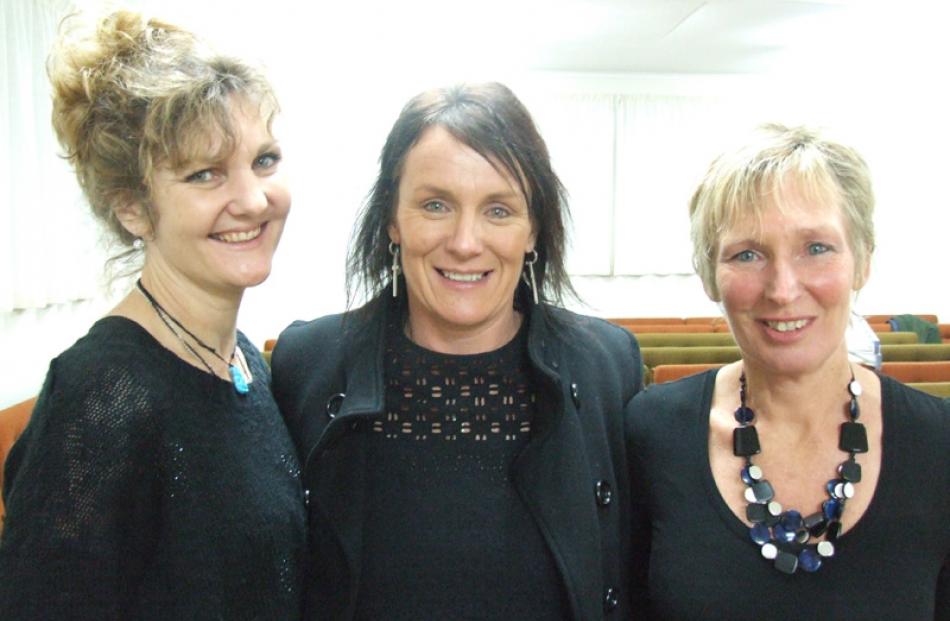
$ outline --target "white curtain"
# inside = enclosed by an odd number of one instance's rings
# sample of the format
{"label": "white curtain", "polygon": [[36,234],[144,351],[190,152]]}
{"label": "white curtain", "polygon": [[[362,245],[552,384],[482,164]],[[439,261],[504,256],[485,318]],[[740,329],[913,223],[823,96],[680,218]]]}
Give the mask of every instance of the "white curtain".
{"label": "white curtain", "polygon": [[103,254],[97,247],[98,235],[71,170],[62,158],[50,124],[51,100],[45,62],[60,21],[69,10],[68,0],[3,0],[0,4],[0,69],[4,78],[0,81],[0,312],[43,307],[52,304],[84,299],[98,295],[103,269]]}
{"label": "white curtain", "polygon": [[574,220],[568,268],[574,276],[607,276],[692,274],[687,202],[711,159],[756,125],[771,119],[766,105],[743,94],[712,96],[603,93],[599,94],[558,94],[529,102],[529,106],[550,149],[553,165],[567,188]]}

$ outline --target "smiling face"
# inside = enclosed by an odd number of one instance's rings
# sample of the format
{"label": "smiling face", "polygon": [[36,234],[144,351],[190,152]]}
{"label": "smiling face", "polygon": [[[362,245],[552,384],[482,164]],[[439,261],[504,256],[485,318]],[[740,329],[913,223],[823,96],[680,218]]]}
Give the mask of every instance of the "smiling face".
{"label": "smiling face", "polygon": [[146,240],[144,274],[198,287],[206,291],[232,296],[264,281],[270,273],[272,258],[281,235],[291,202],[289,193],[279,169],[281,151],[256,106],[235,101],[232,121],[236,139],[235,149],[218,156],[220,141],[212,140],[205,156],[174,169],[164,166],[156,166],[151,185],[151,204],[156,224],[153,231],[139,210],[135,217],[119,215],[124,225],[133,233]]}
{"label": "smiling face", "polygon": [[728,228],[720,238],[715,268],[715,277],[726,315],[746,363],[773,373],[796,376],[822,370],[829,364],[840,363],[839,355],[846,359],[845,331],[849,320],[851,292],[855,289],[855,261],[841,210],[829,202],[806,199],[792,186],[784,194],[783,207],[772,205],[763,211],[761,222],[739,222]]}
{"label": "smiling face", "polygon": [[413,340],[431,349],[455,353],[489,351],[502,345],[517,332],[520,318],[513,309],[514,296],[526,254],[534,248],[534,235],[526,198],[515,180],[438,125],[426,130],[407,155],[402,170],[394,219],[389,228],[390,239],[400,245],[402,267],[408,291],[409,323]]}

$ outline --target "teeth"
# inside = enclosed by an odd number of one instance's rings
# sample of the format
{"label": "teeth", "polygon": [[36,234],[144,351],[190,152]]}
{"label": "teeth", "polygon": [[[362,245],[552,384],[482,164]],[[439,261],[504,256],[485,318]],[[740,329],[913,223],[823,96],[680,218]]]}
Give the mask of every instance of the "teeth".
{"label": "teeth", "polygon": [[453,281],[462,282],[476,282],[482,279],[485,275],[485,273],[461,273],[442,271],[441,273],[447,278]]}
{"label": "teeth", "polygon": [[786,332],[800,329],[807,324],[807,320],[786,321],[768,321],[767,324],[772,328],[780,332]]}
{"label": "teeth", "polygon": [[260,226],[252,230],[241,232],[231,232],[212,235],[213,238],[222,241],[229,243],[235,243],[248,241],[254,239],[260,235],[262,229]]}

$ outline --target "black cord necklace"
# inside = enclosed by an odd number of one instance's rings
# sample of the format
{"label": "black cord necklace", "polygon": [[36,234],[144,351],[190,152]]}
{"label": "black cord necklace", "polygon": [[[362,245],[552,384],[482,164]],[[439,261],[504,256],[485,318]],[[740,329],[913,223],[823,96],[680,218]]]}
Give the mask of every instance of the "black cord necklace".
{"label": "black cord necklace", "polygon": [[228,361],[212,347],[205,343],[166,310],[145,287],[139,278],[136,283],[137,288],[141,291],[162,321],[189,352],[201,361],[211,375],[216,375],[209,363],[188,342],[175,327],[182,331],[201,347],[212,354],[227,366],[235,391],[241,395],[245,395],[250,391],[247,378],[242,370],[235,362],[236,357],[243,358],[243,353],[239,353],[237,343]]}
{"label": "black cord necklace", "polygon": [[[835,544],[841,529],[841,519],[846,503],[854,494],[854,485],[861,480],[861,467],[855,460],[855,454],[868,452],[867,434],[863,424],[856,422],[860,414],[857,398],[863,390],[852,374],[847,387],[849,398],[847,410],[848,420],[840,425],[839,448],[849,454],[849,458],[838,466],[838,477],[827,482],[826,488],[829,498],[822,503],[820,511],[805,517],[793,509],[783,511],[782,506],[774,500],[774,491],[770,483],[765,479],[761,468],[753,464],[751,457],[761,451],[754,423],[755,413],[747,404],[747,386],[744,370],[740,377],[740,405],[733,415],[740,426],[733,430],[733,451],[736,456],[745,457],[746,462],[739,475],[746,486],[744,495],[747,501],[746,516],[753,524],[750,530],[750,538],[757,544],[763,557],[774,561],[775,569],[792,575],[799,567],[808,572],[815,572],[822,566],[822,559],[832,557],[835,552]],[[809,540],[823,538],[816,544],[811,544]]]}

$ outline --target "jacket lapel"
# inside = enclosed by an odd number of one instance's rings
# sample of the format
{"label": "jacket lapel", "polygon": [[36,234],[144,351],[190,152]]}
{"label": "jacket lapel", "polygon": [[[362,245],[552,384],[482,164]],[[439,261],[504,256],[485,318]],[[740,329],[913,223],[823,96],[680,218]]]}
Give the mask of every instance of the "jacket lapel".
{"label": "jacket lapel", "polygon": [[569,392],[570,378],[567,356],[562,355],[560,345],[546,328],[543,314],[535,311],[529,334],[529,355],[546,392],[558,398],[543,400],[538,410],[536,430],[538,434],[521,453],[513,466],[513,477],[516,488],[537,522],[551,550],[569,595],[574,618],[588,620],[602,617],[603,612],[599,604],[602,567],[599,519],[592,498],[594,477],[587,462],[583,430]]}

